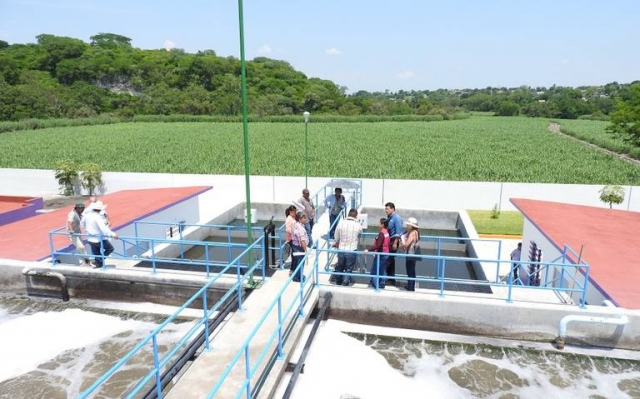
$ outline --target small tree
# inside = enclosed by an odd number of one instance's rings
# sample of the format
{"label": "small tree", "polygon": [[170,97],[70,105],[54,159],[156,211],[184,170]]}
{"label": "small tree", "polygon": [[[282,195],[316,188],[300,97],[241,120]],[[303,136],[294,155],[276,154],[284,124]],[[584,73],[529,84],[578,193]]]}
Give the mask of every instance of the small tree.
{"label": "small tree", "polygon": [[76,162],[71,160],[63,160],[56,162],[54,173],[57,180],[64,195],[69,196],[74,194],[74,184],[78,178],[78,166]]}
{"label": "small tree", "polygon": [[100,166],[94,163],[86,163],[80,166],[82,171],[80,174],[81,183],[82,187],[89,190],[89,195],[93,195],[96,188],[103,185],[102,174],[102,170]]}
{"label": "small tree", "polygon": [[493,208],[491,212],[491,216],[489,216],[493,219],[498,219],[500,216],[500,209],[498,208],[498,204],[496,203]]}
{"label": "small tree", "polygon": [[609,203],[610,209],[612,209],[612,204],[621,204],[624,200],[625,196],[625,192],[624,188],[618,185],[606,185],[599,191],[600,195],[600,200],[605,203]]}

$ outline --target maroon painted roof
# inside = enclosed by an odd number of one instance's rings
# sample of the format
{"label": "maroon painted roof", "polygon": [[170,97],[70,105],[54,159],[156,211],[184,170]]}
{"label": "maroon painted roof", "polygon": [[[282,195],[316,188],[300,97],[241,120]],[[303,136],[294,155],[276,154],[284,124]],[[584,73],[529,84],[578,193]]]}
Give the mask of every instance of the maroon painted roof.
{"label": "maroon painted roof", "polygon": [[578,252],[584,243],[583,258],[590,266],[590,278],[619,306],[631,309],[640,309],[640,252],[637,247],[640,242],[640,213],[579,205],[524,199],[511,199],[511,202],[560,250],[565,243]]}
{"label": "maroon painted roof", "polygon": [[[5,225],[0,227],[0,258],[30,261],[40,260],[50,256],[49,231],[66,226],[66,218],[72,206],[64,208]],[[211,186],[197,186],[195,187],[185,187],[154,189],[125,190],[102,196],[99,199],[108,205],[107,209],[113,230],[117,230],[136,220],[155,213],[200,194],[212,188]],[[70,245],[69,240],[64,236],[56,236],[54,240],[55,248],[60,249]]]}

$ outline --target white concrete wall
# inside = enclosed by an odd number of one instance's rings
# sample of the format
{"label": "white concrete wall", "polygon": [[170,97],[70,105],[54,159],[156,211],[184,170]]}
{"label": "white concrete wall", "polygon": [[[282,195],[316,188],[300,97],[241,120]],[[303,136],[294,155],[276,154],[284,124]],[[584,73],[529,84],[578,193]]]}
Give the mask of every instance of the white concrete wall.
{"label": "white concrete wall", "polygon": [[[385,202],[393,201],[398,209],[415,208],[445,210],[476,209],[492,209],[496,203],[501,210],[515,210],[509,198],[527,198],[600,207],[608,207],[599,200],[599,191],[603,185],[580,185],[478,182],[362,179],[363,189],[363,205],[373,207],[383,206]],[[162,174],[139,173],[103,172],[105,193],[129,189],[207,185],[215,186],[213,192],[201,197],[201,208],[204,212],[209,207],[230,206],[246,199],[244,176],[226,175]],[[26,195],[41,196],[59,193],[59,187],[51,170],[0,169],[0,195]],[[251,202],[267,202],[290,203],[300,197],[305,177],[250,176]],[[625,201],[619,205],[613,205],[616,209],[640,211],[640,186],[625,186]],[[329,181],[330,177],[320,178],[309,178],[309,188],[312,195]]]}

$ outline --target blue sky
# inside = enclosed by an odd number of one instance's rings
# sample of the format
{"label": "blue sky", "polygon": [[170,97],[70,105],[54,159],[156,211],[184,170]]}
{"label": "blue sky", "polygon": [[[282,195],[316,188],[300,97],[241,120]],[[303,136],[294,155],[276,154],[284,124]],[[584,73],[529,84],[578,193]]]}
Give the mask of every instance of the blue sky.
{"label": "blue sky", "polygon": [[[248,59],[261,56],[285,60],[307,75],[329,79],[354,91],[361,90],[373,91],[450,88],[480,88],[490,86],[550,86],[554,84],[571,86],[603,84],[614,81],[625,83],[640,79],[640,21],[640,0],[438,0],[314,0],[244,0],[244,11],[246,55]],[[88,42],[91,35],[101,32],[117,33],[130,37],[135,48],[154,49],[174,46],[190,52],[212,48],[220,56],[239,56],[237,0],[187,0],[177,1],[155,0],[0,0],[0,39],[13,43],[35,42],[35,36],[42,33],[75,37]]]}

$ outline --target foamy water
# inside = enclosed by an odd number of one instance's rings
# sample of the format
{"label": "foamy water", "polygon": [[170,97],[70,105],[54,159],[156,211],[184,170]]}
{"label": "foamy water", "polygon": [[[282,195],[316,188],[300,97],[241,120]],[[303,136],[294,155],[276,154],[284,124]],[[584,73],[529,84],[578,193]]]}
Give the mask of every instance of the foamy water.
{"label": "foamy water", "polygon": [[[77,397],[151,331],[157,325],[152,322],[129,320],[79,309],[68,309],[58,312],[38,312],[31,315],[16,315],[0,309],[0,351],[2,358],[0,365],[0,398],[12,398],[23,397],[38,398]],[[129,384],[139,379],[152,366],[151,345],[125,366],[126,373],[119,375],[111,385],[104,386],[103,397],[119,397]],[[162,351],[179,340],[193,324],[183,323],[169,325],[166,331],[157,336]]]}
{"label": "foamy water", "polygon": [[640,398],[640,362],[597,358],[552,352],[540,352],[475,345],[451,344],[393,337],[384,337],[384,328],[377,335],[341,332],[349,323],[329,320],[321,326],[305,363],[304,374],[300,374],[293,398],[340,398],[379,399],[396,397],[407,398],[530,398],[535,399],[561,397],[565,399],[600,398]]}

